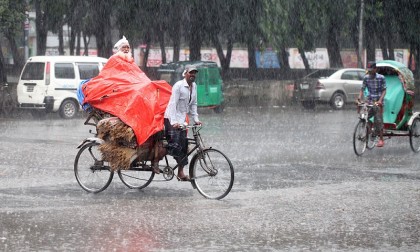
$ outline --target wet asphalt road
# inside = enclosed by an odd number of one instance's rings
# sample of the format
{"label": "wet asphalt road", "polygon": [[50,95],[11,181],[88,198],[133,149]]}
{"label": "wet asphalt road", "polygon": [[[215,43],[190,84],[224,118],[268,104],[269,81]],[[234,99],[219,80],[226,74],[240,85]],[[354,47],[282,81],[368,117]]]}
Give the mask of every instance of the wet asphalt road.
{"label": "wet asphalt road", "polygon": [[362,157],[356,157],[352,148],[352,134],[357,118],[354,110],[332,111],[322,106],[316,111],[302,111],[299,107],[283,108],[228,108],[222,115],[203,110],[199,118],[206,124],[201,134],[208,145],[221,150],[230,158],[235,168],[235,183],[231,192],[225,199],[218,201],[204,199],[189,183],[173,180],[168,182],[156,181],[141,191],[131,190],[122,184],[117,175],[107,190],[95,195],[84,192],[76,182],[73,171],[73,162],[77,151],[76,147],[88,134],[89,127],[83,125],[83,119],[63,120],[53,116],[43,120],[32,120],[29,116],[18,119],[0,119],[0,251],[420,251],[420,154],[412,153],[407,136],[387,140],[384,148],[369,151]]}

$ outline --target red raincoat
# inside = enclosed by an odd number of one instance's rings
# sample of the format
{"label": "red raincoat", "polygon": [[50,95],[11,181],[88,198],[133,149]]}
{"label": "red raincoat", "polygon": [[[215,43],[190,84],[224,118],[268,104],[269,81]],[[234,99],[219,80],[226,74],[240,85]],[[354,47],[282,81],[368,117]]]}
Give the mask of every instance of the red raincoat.
{"label": "red raincoat", "polygon": [[132,128],[136,136],[137,144],[140,145],[146,141],[152,135],[163,129],[164,125],[164,114],[171,95],[171,87],[167,82],[162,80],[156,81],[151,81],[130,58],[129,60],[117,54],[112,56],[97,77],[93,78],[82,86],[82,90],[85,96],[83,103],[87,103],[95,108],[109,113],[118,117],[126,124]]}

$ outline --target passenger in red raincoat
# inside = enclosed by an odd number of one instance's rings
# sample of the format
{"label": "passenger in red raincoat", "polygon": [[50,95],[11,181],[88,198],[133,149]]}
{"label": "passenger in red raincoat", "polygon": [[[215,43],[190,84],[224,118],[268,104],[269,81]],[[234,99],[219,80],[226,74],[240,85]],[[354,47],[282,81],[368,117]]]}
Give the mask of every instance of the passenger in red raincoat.
{"label": "passenger in red raincoat", "polygon": [[114,45],[117,51],[114,55],[110,57],[107,63],[98,75],[82,85],[82,91],[84,95],[83,105],[86,103],[95,108],[113,115],[117,117],[126,124],[132,128],[135,134],[138,146],[142,144],[150,137],[164,128],[163,124],[164,113],[170,98],[172,88],[167,82],[162,80],[152,81],[146,75],[135,63],[131,55],[130,45],[125,37],[124,37]]}

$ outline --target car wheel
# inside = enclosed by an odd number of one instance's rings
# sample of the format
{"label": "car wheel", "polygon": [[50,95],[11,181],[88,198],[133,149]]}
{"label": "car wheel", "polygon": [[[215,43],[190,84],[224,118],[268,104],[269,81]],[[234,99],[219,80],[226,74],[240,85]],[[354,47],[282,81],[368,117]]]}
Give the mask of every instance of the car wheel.
{"label": "car wheel", "polygon": [[59,111],[60,116],[64,119],[70,119],[75,117],[76,115],[78,110],[78,106],[74,101],[70,100],[65,100],[61,105]]}
{"label": "car wheel", "polygon": [[213,109],[215,113],[222,113],[224,109],[224,104],[219,105],[217,106]]}
{"label": "car wheel", "polygon": [[301,102],[303,107],[306,109],[315,109],[315,102],[313,101],[303,101]]}
{"label": "car wheel", "polygon": [[346,100],[345,97],[342,93],[335,93],[332,97],[330,104],[331,104],[332,108],[336,109],[337,110],[343,109],[345,105]]}

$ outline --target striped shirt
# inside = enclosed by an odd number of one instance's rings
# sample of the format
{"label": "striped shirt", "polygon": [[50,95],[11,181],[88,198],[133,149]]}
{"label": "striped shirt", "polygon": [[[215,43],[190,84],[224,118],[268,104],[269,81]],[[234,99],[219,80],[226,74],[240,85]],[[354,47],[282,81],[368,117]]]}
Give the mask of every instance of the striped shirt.
{"label": "striped shirt", "polygon": [[192,90],[190,94],[189,86],[186,80],[184,79],[175,83],[172,89],[172,94],[164,115],[164,117],[169,119],[171,125],[177,124],[182,124],[186,122],[186,117],[188,113],[193,118],[194,122],[199,122],[197,110],[197,87],[195,82],[192,83]]}

